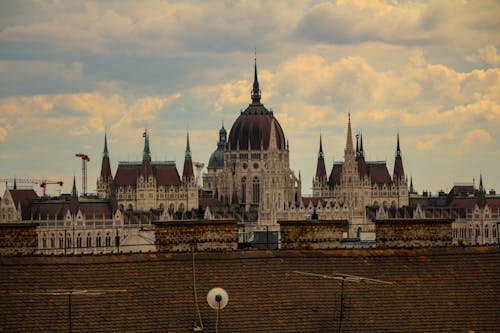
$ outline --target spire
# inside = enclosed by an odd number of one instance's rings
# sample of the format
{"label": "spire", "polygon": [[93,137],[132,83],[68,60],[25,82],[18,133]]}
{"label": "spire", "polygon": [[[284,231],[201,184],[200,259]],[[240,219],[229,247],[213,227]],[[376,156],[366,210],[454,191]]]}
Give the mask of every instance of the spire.
{"label": "spire", "polygon": [[109,156],[107,144],[107,133],[105,133],[104,144],[103,158],[109,158]]}
{"label": "spire", "polygon": [[76,180],[74,175],[72,190],[71,194],[71,198],[76,199],[78,198],[78,195],[76,185]]}
{"label": "spire", "polygon": [[360,156],[359,145],[359,134],[356,134],[356,160],[358,160]]}
{"label": "spire", "polygon": [[326,169],[324,159],[322,144],[322,138],[320,134],[320,145],[317,163],[316,174],[316,179],[322,181],[326,181]]}
{"label": "spire", "polygon": [[187,159],[191,159],[191,155],[189,139],[189,131],[187,134],[187,140],[185,154],[185,158]]}
{"label": "spire", "polygon": [[145,140],[143,154],[143,161],[146,161],[151,162],[151,153],[149,143],[149,136],[146,128],[142,136],[146,139]]}
{"label": "spire", "polygon": [[254,62],[254,78],[253,87],[251,95],[252,100],[252,104],[261,104],[260,102],[261,96],[261,92],[259,86],[257,71],[256,59],[256,55],[255,53]]}
{"label": "spire", "polygon": [[344,154],[344,159],[347,163],[347,160],[355,160],[355,153],[353,145],[352,132],[351,128],[350,113],[348,115],[348,127],[347,131],[346,144]]}
{"label": "spire", "polygon": [[102,180],[108,180],[112,178],[111,170],[110,166],[109,155],[107,144],[107,135],[105,132],[103,156],[101,167],[101,173],[100,173]]}
{"label": "spire", "polygon": [[403,165],[402,156],[400,148],[399,132],[398,131],[397,138],[397,144],[395,160],[394,167],[393,176],[393,180],[398,183],[403,181],[405,176],[404,175],[404,170]]}
{"label": "spire", "polygon": [[397,143],[396,154],[396,158],[399,158],[397,157],[401,158],[400,142],[399,139],[399,132],[398,130],[397,137]]}
{"label": "spire", "polygon": [[16,190],[17,188],[17,182],[16,177],[15,175],[14,180],[13,189]]}
{"label": "spire", "polygon": [[183,180],[188,182],[194,179],[194,174],[193,165],[190,148],[189,139],[189,133],[188,131],[187,136],[186,147],[184,164],[183,169]]}
{"label": "spire", "polygon": [[412,175],[410,178],[410,185],[409,192],[411,193],[415,193],[414,190],[412,178]]}
{"label": "spire", "polygon": [[482,174],[481,172],[480,177],[480,181],[479,185],[478,192],[482,194],[485,194],[486,192],[483,185]]}

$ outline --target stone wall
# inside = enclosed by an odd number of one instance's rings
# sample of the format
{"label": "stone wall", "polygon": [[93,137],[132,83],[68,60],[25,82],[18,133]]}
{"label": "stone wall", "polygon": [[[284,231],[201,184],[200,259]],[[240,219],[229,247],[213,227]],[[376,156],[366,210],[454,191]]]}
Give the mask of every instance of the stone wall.
{"label": "stone wall", "polygon": [[16,223],[0,223],[0,255],[23,255],[34,254],[38,245],[36,228],[38,224],[34,223],[14,222]]}
{"label": "stone wall", "polygon": [[189,252],[192,248],[192,244],[196,244],[197,251],[231,251],[237,249],[238,241],[237,220],[180,220],[178,221],[164,221],[154,222],[156,243],[158,251],[163,252]]}
{"label": "stone wall", "polygon": [[376,247],[421,247],[452,246],[452,219],[389,219],[387,220],[378,220],[374,221],[376,225]]}
{"label": "stone wall", "polygon": [[322,220],[304,220],[300,221],[279,221],[281,234],[281,249],[327,249],[340,247],[341,243],[344,226],[347,222],[343,220],[334,221]]}

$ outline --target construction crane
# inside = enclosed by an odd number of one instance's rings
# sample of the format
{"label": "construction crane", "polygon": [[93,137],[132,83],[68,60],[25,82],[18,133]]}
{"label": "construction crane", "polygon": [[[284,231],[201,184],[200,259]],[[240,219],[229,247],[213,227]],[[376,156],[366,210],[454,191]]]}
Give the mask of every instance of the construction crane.
{"label": "construction crane", "polygon": [[82,160],[82,189],[83,195],[86,195],[87,191],[87,162],[91,161],[90,160],[89,156],[83,153],[78,153],[74,155]]}
{"label": "construction crane", "polygon": [[0,179],[0,182],[5,182],[5,185],[7,189],[8,187],[8,183],[12,183],[14,184],[13,188],[17,190],[17,185],[18,183],[25,184],[39,184],[42,189],[43,193],[43,196],[46,196],[46,186],[52,184],[58,185],[62,187],[63,185],[63,181],[44,180],[27,178],[7,178],[3,179]]}

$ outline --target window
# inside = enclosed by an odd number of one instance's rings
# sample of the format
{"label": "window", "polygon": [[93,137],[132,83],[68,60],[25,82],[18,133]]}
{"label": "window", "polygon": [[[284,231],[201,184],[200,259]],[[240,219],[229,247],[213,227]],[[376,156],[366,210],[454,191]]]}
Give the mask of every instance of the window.
{"label": "window", "polygon": [[260,182],[258,177],[254,177],[253,179],[252,196],[252,202],[256,204],[258,204],[260,200]]}
{"label": "window", "polygon": [[61,232],[59,235],[59,248],[64,248],[64,238]]}
{"label": "window", "polygon": [[106,247],[110,247],[111,245],[111,238],[109,232],[106,234],[105,243]]}
{"label": "window", "polygon": [[99,232],[96,237],[96,247],[101,247],[101,236]]}
{"label": "window", "polygon": [[72,241],[71,236],[68,232],[66,239],[66,246],[67,248],[71,248],[72,246]]}
{"label": "window", "polygon": [[497,236],[497,229],[495,225],[493,225],[492,228],[492,234],[493,238],[496,238]]}
{"label": "window", "polygon": [[92,247],[92,239],[90,233],[87,234],[86,243],[86,247],[88,248]]}
{"label": "window", "polygon": [[489,229],[487,224],[485,227],[484,234],[485,238],[488,238],[489,236]]}
{"label": "window", "polygon": [[120,246],[120,237],[118,233],[118,231],[115,237],[115,246],[118,247]]}
{"label": "window", "polygon": [[55,248],[55,236],[53,233],[51,236],[50,244],[51,246],[49,247],[54,248]]}
{"label": "window", "polygon": [[78,233],[77,238],[77,248],[81,248],[82,246],[82,238],[80,233]]}
{"label": "window", "polygon": [[47,248],[47,239],[45,234],[44,233],[42,240],[42,248],[45,249]]}
{"label": "window", "polygon": [[242,177],[241,182],[241,203],[246,203],[246,177]]}

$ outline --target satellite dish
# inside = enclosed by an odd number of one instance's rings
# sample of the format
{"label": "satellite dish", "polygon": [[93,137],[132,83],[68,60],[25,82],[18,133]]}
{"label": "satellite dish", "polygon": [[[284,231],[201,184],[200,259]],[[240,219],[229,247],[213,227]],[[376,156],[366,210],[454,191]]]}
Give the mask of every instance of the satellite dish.
{"label": "satellite dish", "polygon": [[217,310],[223,309],[228,303],[229,298],[227,292],[223,289],[219,287],[215,287],[208,292],[207,297],[207,301],[210,307]]}

